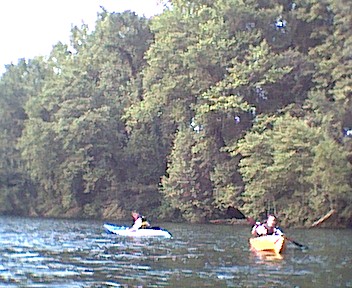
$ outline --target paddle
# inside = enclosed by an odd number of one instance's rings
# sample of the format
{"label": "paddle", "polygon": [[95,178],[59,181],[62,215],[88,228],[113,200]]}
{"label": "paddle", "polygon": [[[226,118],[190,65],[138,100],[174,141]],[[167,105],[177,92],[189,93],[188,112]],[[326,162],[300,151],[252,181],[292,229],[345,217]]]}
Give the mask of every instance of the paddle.
{"label": "paddle", "polygon": [[294,244],[299,247],[303,249],[308,249],[308,247],[295,241],[294,240],[287,237],[286,238],[286,239]]}

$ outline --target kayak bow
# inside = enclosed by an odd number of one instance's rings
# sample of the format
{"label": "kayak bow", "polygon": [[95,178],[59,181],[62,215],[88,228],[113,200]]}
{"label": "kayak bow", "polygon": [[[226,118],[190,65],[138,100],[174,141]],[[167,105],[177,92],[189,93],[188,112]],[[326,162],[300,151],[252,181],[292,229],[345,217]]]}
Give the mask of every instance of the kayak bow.
{"label": "kayak bow", "polygon": [[130,237],[157,237],[172,238],[172,237],[171,233],[166,230],[159,227],[154,227],[146,228],[135,230],[130,230],[129,227],[116,225],[117,224],[105,223],[103,226],[106,232],[110,234],[113,234],[121,236]]}
{"label": "kayak bow", "polygon": [[285,250],[286,246],[286,238],[282,236],[272,235],[266,235],[268,236],[263,236],[252,238],[249,239],[250,245],[252,250],[259,251],[269,251],[278,254],[282,253]]}

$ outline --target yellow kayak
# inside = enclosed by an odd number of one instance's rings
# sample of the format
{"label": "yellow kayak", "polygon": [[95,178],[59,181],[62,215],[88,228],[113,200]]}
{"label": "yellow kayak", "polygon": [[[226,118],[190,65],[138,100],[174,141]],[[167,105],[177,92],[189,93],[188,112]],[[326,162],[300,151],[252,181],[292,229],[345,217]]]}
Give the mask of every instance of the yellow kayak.
{"label": "yellow kayak", "polygon": [[282,253],[285,250],[286,246],[286,238],[282,236],[272,235],[266,235],[268,236],[264,236],[252,238],[249,239],[250,245],[252,250],[259,251],[269,251],[278,254]]}

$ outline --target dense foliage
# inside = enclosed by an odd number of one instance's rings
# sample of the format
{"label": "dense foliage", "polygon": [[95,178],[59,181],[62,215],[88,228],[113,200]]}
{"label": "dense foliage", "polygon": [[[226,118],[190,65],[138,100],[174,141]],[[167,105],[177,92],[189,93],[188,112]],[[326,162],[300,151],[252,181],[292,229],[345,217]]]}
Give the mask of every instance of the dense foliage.
{"label": "dense foliage", "polygon": [[331,223],[346,227],[352,225],[352,69],[351,49],[352,3],[346,0],[303,1],[275,0],[262,1],[241,0],[169,0],[163,13],[150,19],[138,16],[131,12],[117,13],[101,12],[92,31],[85,25],[71,29],[71,45],[57,43],[47,58],[22,59],[16,64],[8,65],[0,80],[0,155],[0,214],[105,218],[124,217],[133,209],[148,215],[167,219],[200,222],[219,217],[230,207],[236,207],[246,215],[255,217],[264,213],[277,213],[286,225],[308,226],[334,208],[336,213]]}

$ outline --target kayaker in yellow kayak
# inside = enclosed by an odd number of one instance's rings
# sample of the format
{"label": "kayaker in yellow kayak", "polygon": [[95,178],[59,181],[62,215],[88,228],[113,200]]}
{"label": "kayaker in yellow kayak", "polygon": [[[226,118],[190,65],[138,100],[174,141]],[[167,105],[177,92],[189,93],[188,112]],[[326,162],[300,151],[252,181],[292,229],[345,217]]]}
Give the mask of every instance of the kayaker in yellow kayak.
{"label": "kayaker in yellow kayak", "polygon": [[276,216],[272,215],[269,215],[266,221],[267,222],[262,223],[258,222],[253,226],[251,234],[256,237],[268,235],[276,235],[280,236],[284,235],[284,234],[281,229],[277,226],[277,220]]}
{"label": "kayaker in yellow kayak", "polygon": [[147,228],[151,226],[150,225],[146,218],[138,213],[136,212],[132,212],[132,217],[134,222],[131,228],[129,228],[130,230],[135,231],[139,229]]}

